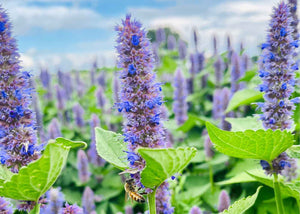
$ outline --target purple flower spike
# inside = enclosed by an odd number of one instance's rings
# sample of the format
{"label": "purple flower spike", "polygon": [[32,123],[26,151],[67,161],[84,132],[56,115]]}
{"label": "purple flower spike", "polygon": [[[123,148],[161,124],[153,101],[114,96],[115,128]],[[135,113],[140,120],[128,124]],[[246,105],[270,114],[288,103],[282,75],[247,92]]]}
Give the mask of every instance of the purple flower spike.
{"label": "purple flower spike", "polygon": [[169,35],[167,41],[167,48],[170,50],[174,50],[176,46],[176,39],[173,35]]}
{"label": "purple flower spike", "polygon": [[162,28],[160,28],[156,30],[156,42],[159,44],[163,43],[163,41],[164,43],[166,39],[165,30]]}
{"label": "purple flower spike", "polygon": [[185,79],[181,70],[179,69],[178,69],[175,74],[174,83],[174,89],[175,87],[174,93],[174,97],[173,110],[175,114],[175,118],[177,122],[178,125],[182,125],[186,120],[187,118],[187,114],[188,106],[186,101],[187,93],[187,88],[186,84]]}
{"label": "purple flower spike", "polygon": [[213,118],[216,120],[221,120],[221,126],[220,124],[221,129],[226,130],[230,130],[230,124],[225,121],[225,116],[226,118],[225,111],[228,105],[230,98],[230,91],[228,88],[224,88],[222,89],[216,89],[213,96],[213,112],[212,110]]}
{"label": "purple flower spike", "polygon": [[195,51],[198,52],[198,37],[196,27],[193,31],[193,38],[195,47]]}
{"label": "purple flower spike", "polygon": [[83,150],[78,150],[77,155],[77,160],[78,176],[81,183],[87,183],[85,182],[89,181],[91,173],[89,171],[88,160],[87,156]]}
{"label": "purple flower spike", "polygon": [[218,57],[218,58],[214,64],[215,71],[215,75],[216,85],[218,87],[220,87],[222,84],[224,73],[224,63],[221,57]]}
{"label": "purple flower spike", "polygon": [[190,211],[189,214],[202,214],[202,212],[200,208],[196,206],[193,206]]}
{"label": "purple flower spike", "polygon": [[22,73],[19,63],[19,55],[15,39],[12,37],[11,26],[7,15],[3,8],[0,7],[0,21],[2,24],[0,32],[0,91],[0,149],[6,156],[5,165],[13,172],[18,172],[19,168],[26,165],[40,156],[40,149],[37,145],[37,138],[35,116],[33,112],[30,108],[32,95],[35,91],[30,85],[30,73],[23,71]]}
{"label": "purple flower spike", "polygon": [[49,139],[55,139],[62,136],[62,133],[61,133],[59,121],[55,118],[53,118],[50,123],[48,127],[48,131]]}
{"label": "purple flower spike", "polygon": [[119,96],[120,88],[120,84],[118,79],[115,75],[114,80],[113,89],[114,95],[114,99],[116,103],[119,103],[120,101]]}
{"label": "purple flower spike", "polygon": [[64,200],[64,196],[62,192],[61,193],[60,188],[51,188],[46,194],[46,196],[48,203],[46,206],[41,209],[41,213],[46,214],[58,213],[62,213],[62,209]]}
{"label": "purple flower spike", "polygon": [[56,90],[57,105],[57,109],[60,111],[63,111],[65,108],[66,97],[65,94],[66,96],[64,89],[57,85],[55,86]]}
{"label": "purple flower spike", "polygon": [[239,85],[238,80],[240,79],[241,75],[241,63],[239,55],[233,51],[231,61],[232,65],[231,76],[231,91],[232,95],[231,96],[233,96],[233,94],[239,90]]}
{"label": "purple flower spike", "polygon": [[97,154],[96,147],[95,130],[95,128],[100,126],[100,122],[99,118],[96,114],[92,114],[91,121],[90,120],[91,134],[91,140],[90,147],[88,151],[88,155],[89,161],[93,164],[97,166],[103,166],[105,163],[104,159],[103,159]]}
{"label": "purple flower spike", "polygon": [[103,110],[104,110],[105,105],[106,101],[104,92],[102,88],[103,87],[99,87],[97,91],[96,92],[97,106]]}
{"label": "purple flower spike", "polygon": [[76,104],[73,108],[73,111],[75,118],[76,125],[80,128],[84,127],[85,123],[84,119],[83,118],[84,113],[84,109],[82,108],[80,104]]}
{"label": "purple flower spike", "polygon": [[214,56],[217,56],[218,54],[217,40],[216,36],[214,34],[213,39],[213,44]]}
{"label": "purple flower spike", "polygon": [[134,214],[133,208],[130,206],[126,206],[125,209],[125,214]]}
{"label": "purple flower spike", "polygon": [[84,214],[83,211],[83,209],[77,205],[76,204],[70,205],[67,203],[65,204],[65,208],[63,208],[63,214]]}
{"label": "purple flower spike", "polygon": [[183,60],[186,58],[187,52],[187,48],[186,44],[183,40],[179,40],[178,51],[179,49],[179,57],[182,61]]}
{"label": "purple flower spike", "polygon": [[290,0],[288,1],[289,3],[291,16],[292,18],[291,25],[293,29],[293,34],[294,40],[298,40],[299,38],[298,27],[299,19],[298,21],[297,8],[297,0]]}
{"label": "purple flower spike", "polygon": [[97,60],[95,60],[93,64],[93,66],[90,71],[91,85],[95,85],[96,83],[96,75],[95,77],[98,66],[97,65]]}
{"label": "purple flower spike", "polygon": [[7,214],[13,214],[12,208],[10,203],[6,201],[3,197],[0,197],[0,213]]}
{"label": "purple flower spike", "polygon": [[228,194],[225,190],[222,190],[219,196],[218,210],[219,212],[223,212],[225,210],[229,208],[230,204],[230,198]]}
{"label": "purple flower spike", "polygon": [[94,193],[90,187],[86,187],[83,194],[82,201],[83,213],[85,214],[89,214],[95,211],[95,206]]}
{"label": "purple flower spike", "polygon": [[269,35],[268,33],[266,44],[268,45],[264,49],[259,61],[259,75],[263,82],[260,86],[260,90],[264,92],[265,103],[261,108],[262,112],[261,119],[265,128],[274,130],[278,129],[282,130],[291,128],[293,123],[292,117],[295,107],[294,103],[290,100],[291,95],[294,90],[295,77],[295,73],[297,69],[297,64],[293,58],[295,51],[295,46],[291,45],[295,41],[292,35],[293,30],[290,15],[290,9],[286,3],[282,2],[274,10],[270,24]]}
{"label": "purple flower spike", "polygon": [[52,99],[51,86],[51,76],[47,69],[42,69],[40,75],[40,79],[42,84],[45,89],[47,89],[47,91],[46,96],[45,94],[46,99],[50,100]]}
{"label": "purple flower spike", "polygon": [[205,154],[207,159],[210,159],[214,156],[213,145],[208,135],[205,137],[204,146]]}
{"label": "purple flower spike", "polygon": [[[129,162],[129,168],[141,170],[145,167],[145,161],[136,153],[136,149],[140,146],[154,148],[161,148],[165,147],[165,132],[160,121],[161,106],[163,102],[161,90],[161,84],[155,82],[156,75],[153,71],[154,63],[152,52],[152,48],[146,32],[142,27],[141,23],[135,20],[131,20],[131,16],[127,15],[125,20],[122,21],[122,25],[119,25],[115,28],[118,33],[117,44],[116,48],[118,53],[118,66],[122,69],[120,73],[121,86],[120,97],[120,102],[115,104],[119,112],[122,112],[125,118],[123,128],[124,141],[127,142],[127,158]],[[156,190],[159,194],[157,205],[157,210],[162,210],[166,213],[174,212],[170,205],[168,189],[164,185]],[[138,188],[144,188],[140,180],[140,172],[131,175],[135,181]],[[139,45],[135,46],[132,42],[131,36],[136,34],[139,38]],[[131,63],[136,70],[134,76],[128,72],[128,67]]]}

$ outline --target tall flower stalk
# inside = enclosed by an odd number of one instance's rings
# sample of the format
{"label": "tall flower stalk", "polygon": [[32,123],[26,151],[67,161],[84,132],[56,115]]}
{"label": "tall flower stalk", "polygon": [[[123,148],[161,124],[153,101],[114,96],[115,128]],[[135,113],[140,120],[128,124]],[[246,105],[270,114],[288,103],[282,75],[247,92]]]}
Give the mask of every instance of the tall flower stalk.
{"label": "tall flower stalk", "polygon": [[37,134],[35,130],[36,126],[34,112],[30,109],[31,101],[31,97],[34,89],[30,87],[30,74],[24,71],[22,72],[19,63],[19,55],[15,39],[11,36],[11,25],[3,8],[0,8],[0,45],[0,97],[0,149],[6,158],[1,158],[1,163],[6,165],[13,172],[18,172],[21,167],[26,165],[39,157],[40,149],[37,145]]}
{"label": "tall flower stalk", "polygon": [[[142,27],[141,23],[135,20],[131,20],[131,16],[127,15],[125,20],[122,21],[122,25],[119,25],[115,28],[118,33],[117,43],[118,59],[118,65],[122,70],[120,73],[121,86],[120,97],[121,102],[116,104],[120,113],[121,111],[126,119],[123,127],[124,141],[128,143],[127,157],[129,161],[129,167],[133,169],[143,170],[146,162],[135,152],[138,147],[162,148],[166,146],[164,136],[165,132],[160,117],[162,101],[161,84],[154,81],[156,76],[153,70],[154,61],[150,42],[146,35],[147,33]],[[173,213],[173,209],[170,205],[170,194],[168,189],[168,185],[165,181],[158,189],[156,195],[156,210],[160,213]],[[144,188],[140,180],[140,172],[130,175],[134,179],[138,188]],[[154,192],[149,195],[150,213],[154,212],[152,209],[155,202]],[[149,192],[150,190],[145,190]]]}
{"label": "tall flower stalk", "polygon": [[[260,58],[259,65],[259,75],[263,82],[260,86],[260,91],[264,92],[264,98],[265,102],[258,104],[262,111],[260,118],[262,121],[265,129],[280,130],[290,129],[293,124],[292,116],[295,105],[298,99],[290,99],[291,95],[294,90],[295,81],[295,71],[298,70],[298,66],[293,58],[295,51],[295,47],[298,47],[298,42],[293,36],[294,28],[293,30],[290,8],[285,2],[282,2],[274,9],[270,23],[266,43],[262,44],[262,48],[263,52]],[[286,153],[281,153],[271,164],[263,160],[260,163],[267,174],[273,174],[274,178],[274,184],[275,196],[277,207],[278,214],[284,213],[284,209],[281,197],[278,181],[278,174],[281,174],[285,167],[291,167],[291,163]]]}

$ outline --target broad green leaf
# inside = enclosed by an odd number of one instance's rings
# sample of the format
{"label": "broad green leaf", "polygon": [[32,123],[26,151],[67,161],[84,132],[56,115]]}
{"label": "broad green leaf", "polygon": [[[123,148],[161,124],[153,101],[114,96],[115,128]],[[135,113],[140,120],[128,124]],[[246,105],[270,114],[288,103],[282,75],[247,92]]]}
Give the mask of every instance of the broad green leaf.
{"label": "broad green leaf", "polygon": [[47,146],[41,157],[37,160],[24,167],[21,168],[18,174],[13,174],[10,179],[0,184],[0,196],[20,200],[37,201],[54,183],[60,174],[62,170],[65,165],[70,148],[73,148],[81,146],[82,147],[86,147],[86,144],[83,142],[76,142],[72,145],[71,141],[66,140],[62,140],[57,142],[50,141]]}
{"label": "broad green leaf", "polygon": [[128,168],[128,165],[125,158],[127,154],[123,151],[127,150],[126,145],[124,144],[122,135],[114,132],[105,130],[101,128],[97,127],[96,129],[95,127],[96,141],[96,148],[99,155],[101,157],[116,167],[122,170]]}
{"label": "broad green leaf", "polygon": [[195,156],[197,151],[195,148],[175,148],[177,149],[169,148],[165,149],[161,149],[139,148],[138,152],[146,162],[146,166],[141,173],[141,181],[144,186],[149,188],[153,188],[158,186],[173,175],[182,171]]}
{"label": "broad green leaf", "polygon": [[3,182],[6,180],[8,180],[12,177],[13,173],[5,166],[4,165],[0,165],[0,186],[2,181]]}
{"label": "broad green leaf", "polygon": [[257,70],[255,67],[255,69],[247,71],[246,72],[244,76],[237,81],[239,82],[244,82],[242,81],[248,82],[257,74]]}
{"label": "broad green leaf", "polygon": [[255,194],[246,198],[241,199],[237,201],[233,204],[226,210],[221,213],[223,214],[242,214],[246,211],[251,207],[253,206],[256,200],[260,190],[263,187],[261,186],[259,187],[258,187]]}
{"label": "broad green leaf", "polygon": [[[279,184],[281,193],[283,196],[284,197],[293,197],[297,200],[300,200],[300,184],[298,183],[285,183],[281,180],[280,179]],[[258,171],[258,170],[255,171],[247,172],[248,176],[249,175],[259,182],[273,188],[273,181],[272,177],[268,177],[264,174],[262,170]]]}
{"label": "broad green leaf", "polygon": [[181,131],[182,131],[186,133],[187,132],[193,128],[194,126],[198,126],[200,127],[204,125],[206,121],[214,122],[209,118],[208,118],[200,116],[200,117],[195,115],[189,114],[187,119],[184,124],[183,124],[176,130]]}
{"label": "broad green leaf", "polygon": [[255,131],[251,130],[247,130],[243,132],[231,132],[222,130],[207,122],[206,127],[211,140],[218,151],[225,154],[233,157],[242,158],[249,158],[263,160],[270,162],[276,158],[280,154],[293,145],[293,136],[290,132],[286,131],[282,131],[278,130],[274,131],[270,129],[268,130],[259,130]]}
{"label": "broad green leaf", "polygon": [[225,120],[231,124],[231,131],[244,131],[249,129],[254,130],[264,129],[262,125],[262,122],[256,117],[248,117],[244,118],[226,118]]}
{"label": "broad green leaf", "polygon": [[253,89],[245,89],[236,92],[231,99],[225,112],[226,113],[227,113],[233,110],[238,107],[243,105],[247,105],[252,103],[258,100],[263,98],[263,93]]}
{"label": "broad green leaf", "polygon": [[245,172],[243,172],[227,180],[221,181],[222,182],[217,182],[216,185],[220,185],[220,186],[233,184],[238,183],[245,183],[252,182],[256,181],[256,180]]}
{"label": "broad green leaf", "polygon": [[291,147],[286,150],[288,151],[286,151],[289,156],[293,158],[300,158],[300,145],[295,145],[291,146]]}
{"label": "broad green leaf", "polygon": [[76,148],[80,148],[85,149],[87,146],[87,144],[81,141],[73,141],[60,137],[58,138],[56,138],[55,142],[59,144],[61,144],[65,146],[66,147],[73,148],[71,149]]}

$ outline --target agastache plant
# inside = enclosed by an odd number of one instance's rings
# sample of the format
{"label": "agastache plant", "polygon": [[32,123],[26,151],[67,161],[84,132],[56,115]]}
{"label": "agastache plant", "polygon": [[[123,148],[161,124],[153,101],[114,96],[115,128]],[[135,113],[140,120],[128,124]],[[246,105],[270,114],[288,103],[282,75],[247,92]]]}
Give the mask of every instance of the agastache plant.
{"label": "agastache plant", "polygon": [[88,163],[88,158],[86,154],[83,150],[78,150],[77,155],[77,162],[78,176],[81,183],[87,183],[85,182],[89,181],[91,173],[90,174]]}
{"label": "agastache plant", "polygon": [[185,79],[181,70],[182,69],[178,69],[175,74],[174,83],[174,89],[175,87],[174,93],[174,97],[173,110],[175,114],[175,118],[177,122],[178,125],[182,125],[187,119],[187,115],[188,107],[186,100],[187,96],[187,88],[186,84]]}
{"label": "agastache plant", "polygon": [[0,213],[8,214],[12,214],[13,212],[11,204],[4,199],[5,198],[0,197]]}
{"label": "agastache plant", "polygon": [[167,41],[167,48],[170,50],[174,50],[176,46],[176,37],[175,39],[174,35],[169,35]]}
{"label": "agastache plant", "polygon": [[229,208],[230,204],[230,197],[227,192],[228,191],[222,190],[219,196],[218,209],[219,212],[223,212],[225,210]]}
{"label": "agastache plant", "polygon": [[[123,126],[124,140],[127,144],[127,158],[129,162],[129,167],[133,169],[141,170],[145,167],[145,162],[135,150],[139,147],[161,148],[165,147],[164,132],[160,116],[161,111],[160,108],[163,103],[161,91],[161,84],[155,82],[155,74],[153,71],[153,65],[154,61],[151,49],[151,45],[149,40],[146,35],[147,33],[142,27],[141,23],[135,20],[131,20],[131,16],[127,15],[125,20],[122,21],[122,25],[119,25],[115,28],[118,33],[117,43],[118,59],[118,66],[122,69],[120,73],[121,85],[120,98],[121,102],[116,104],[120,113],[121,111],[126,119]],[[170,195],[167,183],[163,183],[158,189],[156,193],[157,201],[156,210],[160,213],[173,213],[173,209],[170,205]],[[140,172],[130,175],[135,181],[138,188],[143,188],[140,178]]]}
{"label": "agastache plant", "polygon": [[82,204],[83,212],[85,214],[89,214],[95,211],[96,206],[95,205],[95,198],[94,193],[91,188],[87,186],[88,187],[85,187],[83,194],[82,200]]}
{"label": "agastache plant", "polygon": [[289,0],[290,11],[292,18],[291,25],[293,29],[293,36],[294,40],[298,40],[299,38],[298,27],[299,19],[298,21],[297,8],[297,0]]}
{"label": "agastache plant", "polygon": [[63,208],[63,214],[84,214],[83,211],[83,209],[77,205],[76,204],[70,205],[67,203],[65,204],[65,208]]}
{"label": "agastache plant", "polygon": [[182,40],[179,40],[178,44],[179,56],[180,59],[183,60],[186,58],[187,52],[187,47],[186,43]]}
{"label": "agastache plant", "polygon": [[31,101],[31,94],[34,93],[34,89],[30,87],[30,82],[29,82],[31,75],[25,71],[21,72],[18,49],[17,48],[16,41],[11,34],[11,26],[6,13],[3,8],[0,8],[0,44],[1,42],[0,51],[0,133],[0,146],[1,164],[5,164],[12,172],[18,172],[21,167],[26,165],[32,161],[39,158],[41,148],[37,144],[37,135],[35,130],[36,126],[34,112],[30,109]]}
{"label": "agastache plant", "polygon": [[190,209],[189,214],[202,214],[202,212],[200,208],[196,206],[194,206]]}

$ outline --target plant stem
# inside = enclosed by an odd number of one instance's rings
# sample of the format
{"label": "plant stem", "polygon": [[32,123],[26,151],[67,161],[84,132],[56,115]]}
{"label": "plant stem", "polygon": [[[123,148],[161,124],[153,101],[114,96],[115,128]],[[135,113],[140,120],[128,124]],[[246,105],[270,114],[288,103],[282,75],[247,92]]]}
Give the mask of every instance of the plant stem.
{"label": "plant stem", "polygon": [[209,170],[209,176],[211,187],[211,191],[214,192],[214,186],[213,173],[213,169],[211,164],[208,160]]}
{"label": "plant stem", "polygon": [[157,188],[155,188],[152,193],[149,193],[148,196],[148,202],[149,210],[150,214],[156,214],[156,200],[154,199],[156,199],[155,195],[156,197],[156,192]]}
{"label": "plant stem", "polygon": [[274,179],[273,183],[274,185],[274,190],[276,203],[277,209],[278,214],[284,214],[284,209],[283,202],[281,196],[280,188],[278,180],[278,175],[275,173],[273,173]]}

